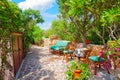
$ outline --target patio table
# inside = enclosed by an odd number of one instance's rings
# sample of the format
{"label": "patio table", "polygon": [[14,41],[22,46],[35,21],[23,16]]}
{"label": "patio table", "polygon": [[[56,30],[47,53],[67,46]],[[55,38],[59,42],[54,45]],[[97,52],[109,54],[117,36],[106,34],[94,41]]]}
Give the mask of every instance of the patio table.
{"label": "patio table", "polygon": [[80,60],[80,58],[86,56],[84,55],[86,50],[90,50],[86,48],[76,48],[74,53],[75,55],[78,59],[79,62]]}

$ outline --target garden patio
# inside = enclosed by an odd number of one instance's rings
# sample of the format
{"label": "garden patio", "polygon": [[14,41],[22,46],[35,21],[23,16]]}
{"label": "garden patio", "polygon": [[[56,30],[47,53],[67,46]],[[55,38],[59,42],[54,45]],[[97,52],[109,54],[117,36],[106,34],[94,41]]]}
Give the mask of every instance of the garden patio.
{"label": "garden patio", "polygon": [[[23,61],[21,66],[16,76],[15,80],[66,80],[66,76],[65,71],[67,70],[67,66],[69,65],[72,60],[69,60],[68,64],[67,62],[66,64],[66,60],[63,60],[63,56],[56,55],[52,54],[49,52],[49,48],[47,47],[41,47],[34,45],[32,45],[29,52]],[[93,73],[89,73],[93,75],[92,76],[92,77],[88,79],[91,80],[119,80],[115,78],[114,73],[110,74],[107,73],[104,69],[100,68],[101,69],[98,69],[97,75],[94,75]],[[117,70],[117,74],[119,75],[120,74],[120,70]]]}
{"label": "garden patio", "polygon": [[0,80],[120,80],[120,0],[0,0]]}

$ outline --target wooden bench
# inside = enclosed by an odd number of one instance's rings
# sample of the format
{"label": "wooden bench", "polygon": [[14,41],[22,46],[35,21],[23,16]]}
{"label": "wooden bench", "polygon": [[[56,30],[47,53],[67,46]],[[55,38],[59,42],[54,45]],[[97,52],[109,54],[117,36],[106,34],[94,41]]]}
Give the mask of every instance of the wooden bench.
{"label": "wooden bench", "polygon": [[53,46],[50,46],[50,51],[51,53],[60,54],[60,51],[63,51],[66,47],[70,41],[59,40],[55,42],[57,43]]}

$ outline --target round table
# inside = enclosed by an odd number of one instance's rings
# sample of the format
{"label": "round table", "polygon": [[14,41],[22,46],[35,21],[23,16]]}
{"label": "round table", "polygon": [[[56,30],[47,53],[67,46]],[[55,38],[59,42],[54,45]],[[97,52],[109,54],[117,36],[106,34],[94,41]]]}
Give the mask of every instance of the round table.
{"label": "round table", "polygon": [[84,57],[86,55],[84,55],[86,50],[90,50],[86,48],[76,48],[74,52],[75,56],[78,57],[78,61],[80,61],[80,57]]}

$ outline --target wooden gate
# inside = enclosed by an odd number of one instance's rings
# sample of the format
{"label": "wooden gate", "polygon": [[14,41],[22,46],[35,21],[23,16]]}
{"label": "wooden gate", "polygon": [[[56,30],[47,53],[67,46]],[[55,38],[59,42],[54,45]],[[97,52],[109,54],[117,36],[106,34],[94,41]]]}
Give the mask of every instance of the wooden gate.
{"label": "wooden gate", "polygon": [[15,76],[19,68],[23,58],[23,54],[22,41],[22,34],[18,33],[13,33],[13,51],[14,49],[13,57],[14,71]]}

